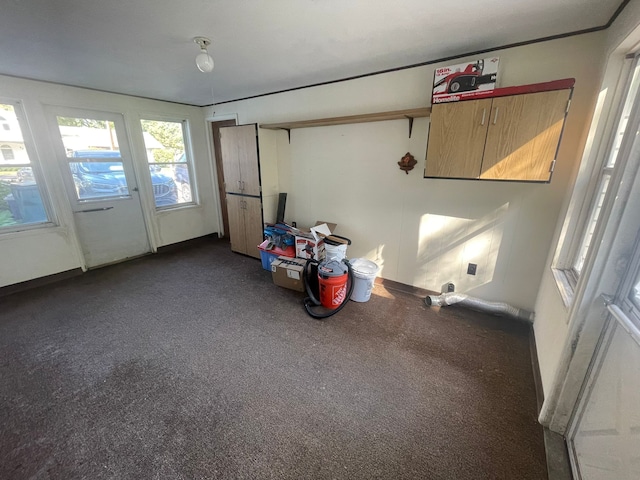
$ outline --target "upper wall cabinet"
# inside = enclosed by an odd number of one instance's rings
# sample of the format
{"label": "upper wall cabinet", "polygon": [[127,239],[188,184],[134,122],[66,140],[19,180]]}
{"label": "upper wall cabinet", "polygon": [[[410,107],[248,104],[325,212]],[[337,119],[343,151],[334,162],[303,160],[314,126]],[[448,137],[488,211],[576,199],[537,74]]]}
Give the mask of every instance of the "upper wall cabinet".
{"label": "upper wall cabinet", "polygon": [[426,161],[425,177],[544,182],[550,181],[572,89],[562,89],[440,104],[432,106],[431,121]]}

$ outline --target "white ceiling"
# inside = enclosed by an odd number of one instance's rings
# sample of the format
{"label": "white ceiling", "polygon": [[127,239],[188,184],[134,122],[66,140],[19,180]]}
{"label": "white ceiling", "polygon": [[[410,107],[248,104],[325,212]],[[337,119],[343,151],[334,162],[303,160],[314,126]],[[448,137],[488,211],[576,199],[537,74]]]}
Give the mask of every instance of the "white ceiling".
{"label": "white ceiling", "polygon": [[[203,105],[350,77],[534,39],[606,25],[622,0],[186,0],[2,0],[0,11],[0,74],[4,74],[196,105]],[[209,50],[216,63],[211,74],[198,72],[194,60],[199,50],[192,38],[200,35],[210,37],[213,43]]]}

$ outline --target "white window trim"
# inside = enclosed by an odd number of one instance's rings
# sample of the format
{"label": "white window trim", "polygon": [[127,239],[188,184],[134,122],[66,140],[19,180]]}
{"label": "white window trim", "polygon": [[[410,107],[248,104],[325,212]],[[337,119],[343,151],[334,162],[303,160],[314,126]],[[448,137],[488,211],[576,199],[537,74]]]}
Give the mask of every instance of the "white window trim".
{"label": "white window trim", "polygon": [[12,226],[0,227],[0,235],[13,234],[20,232],[53,227],[57,226],[57,222],[51,202],[49,191],[43,173],[41,162],[37,152],[34,138],[32,134],[29,122],[21,100],[4,97],[0,97],[0,103],[13,106],[14,110],[21,132],[24,143],[24,147],[30,160],[28,167],[32,169],[32,172],[36,181],[45,212],[47,216],[47,220],[42,222],[12,225]]}
{"label": "white window trim", "polygon": [[[193,207],[199,207],[199,200],[197,184],[197,180],[195,172],[195,160],[193,154],[190,126],[190,121],[189,117],[160,115],[156,114],[145,114],[143,113],[139,115],[137,127],[143,135],[144,131],[142,125],[142,121],[146,120],[164,122],[169,122],[180,123],[182,127],[183,139],[185,151],[187,168],[190,178],[191,202],[185,202],[159,207],[154,204],[155,213],[158,213]],[[146,145],[142,134],[141,139],[145,154],[144,156],[146,167],[146,174],[149,175],[148,165],[152,165],[148,161],[146,153]],[[170,164],[183,163],[181,162],[167,162]]]}
{"label": "white window trim", "polygon": [[[585,267],[578,278],[573,268],[574,259],[579,249],[590,217],[595,194],[596,195],[603,169],[615,140],[619,119],[624,107],[627,91],[630,87],[634,62],[633,56],[629,55],[615,60],[607,69],[598,101],[594,110],[593,118],[582,159],[581,164],[573,190],[565,219],[551,266],[556,285],[566,308],[571,308],[579,288],[580,278],[584,276]],[[585,261],[586,265],[593,252],[589,252]],[[610,88],[615,89],[611,94],[607,94]]]}

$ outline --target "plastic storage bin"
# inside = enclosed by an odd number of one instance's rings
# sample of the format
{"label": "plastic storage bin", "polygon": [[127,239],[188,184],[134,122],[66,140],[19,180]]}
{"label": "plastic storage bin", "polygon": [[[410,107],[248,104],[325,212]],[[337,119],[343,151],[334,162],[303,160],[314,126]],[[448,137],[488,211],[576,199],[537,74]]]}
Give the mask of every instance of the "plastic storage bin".
{"label": "plastic storage bin", "polygon": [[267,270],[271,272],[271,264],[280,256],[295,258],[295,248],[292,246],[288,246],[284,248],[280,248],[275,246],[269,249],[267,248],[270,244],[270,240],[266,240],[261,244],[256,247],[260,250],[262,265],[263,269]]}

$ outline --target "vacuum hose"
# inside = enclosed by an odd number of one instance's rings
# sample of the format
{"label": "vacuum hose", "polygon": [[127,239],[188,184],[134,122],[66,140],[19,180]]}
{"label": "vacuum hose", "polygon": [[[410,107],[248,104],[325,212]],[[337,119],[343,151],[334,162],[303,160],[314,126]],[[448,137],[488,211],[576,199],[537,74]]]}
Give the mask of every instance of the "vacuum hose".
{"label": "vacuum hose", "polygon": [[311,264],[319,264],[318,261],[311,259],[307,260],[304,269],[304,279],[308,296],[308,297],[304,299],[304,305],[305,309],[310,316],[316,319],[325,319],[339,312],[348,302],[352,293],[354,285],[353,274],[351,266],[348,260],[346,258],[341,260],[346,264],[348,270],[347,285],[347,293],[342,303],[337,308],[321,312],[312,310],[316,307],[320,306],[321,302],[317,299],[312,290],[311,285],[311,279],[309,275]]}
{"label": "vacuum hose", "polygon": [[446,306],[456,304],[467,307],[471,309],[500,316],[507,316],[512,318],[529,322],[533,321],[533,313],[526,310],[520,309],[503,302],[492,302],[469,296],[465,294],[454,292],[450,292],[439,295],[430,295],[425,298],[425,303],[429,306]]}

